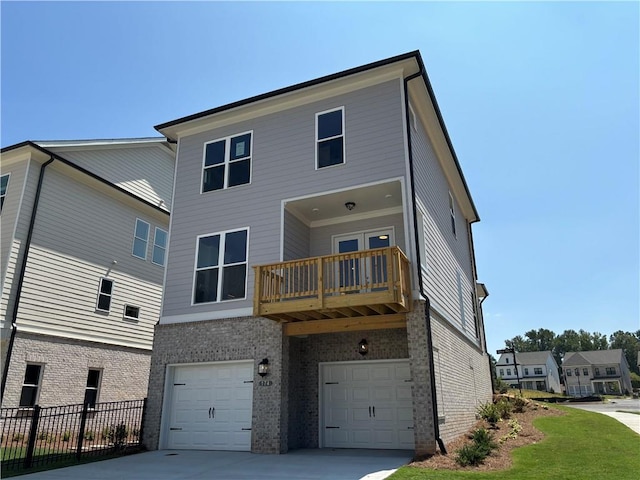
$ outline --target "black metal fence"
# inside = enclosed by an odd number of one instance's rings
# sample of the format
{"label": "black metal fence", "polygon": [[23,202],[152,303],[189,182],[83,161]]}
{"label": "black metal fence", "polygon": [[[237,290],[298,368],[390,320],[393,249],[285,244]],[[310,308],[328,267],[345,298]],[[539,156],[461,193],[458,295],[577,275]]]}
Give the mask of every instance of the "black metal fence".
{"label": "black metal fence", "polygon": [[2,455],[1,462],[2,472],[8,472],[57,463],[78,461],[86,457],[125,454],[128,450],[141,448],[142,428],[147,399],[126,401],[97,403],[92,407],[83,404],[50,407],[18,408],[0,408],[0,418],[2,422],[2,435],[0,447]]}

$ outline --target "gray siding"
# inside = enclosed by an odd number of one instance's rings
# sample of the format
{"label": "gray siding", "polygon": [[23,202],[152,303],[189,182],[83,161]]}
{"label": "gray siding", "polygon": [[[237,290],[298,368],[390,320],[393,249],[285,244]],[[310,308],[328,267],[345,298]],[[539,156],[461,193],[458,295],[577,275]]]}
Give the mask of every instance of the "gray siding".
{"label": "gray siding", "polygon": [[5,274],[13,241],[14,231],[16,224],[16,220],[19,213],[21,199],[24,182],[27,172],[28,162],[20,162],[7,166],[3,166],[0,172],[1,175],[10,174],[9,181],[4,202],[0,216],[0,275],[2,275],[3,287]]}
{"label": "gray siding", "polygon": [[[403,176],[405,171],[404,140],[402,126],[401,82],[397,80],[287,110],[284,114],[273,114],[180,139],[169,258],[163,316],[197,313],[251,307],[253,291],[253,271],[249,268],[246,300],[191,306],[196,236],[250,226],[249,251],[249,266],[280,260],[281,199],[292,198]],[[204,142],[249,130],[253,130],[252,184],[200,194]],[[345,106],[346,164],[315,171],[315,113],[340,106]]]}
{"label": "gray siding", "polygon": [[[95,190],[64,174],[52,164],[45,173],[18,313],[18,323],[20,330],[147,349],[151,349],[153,328],[159,317],[163,268],[151,263],[149,254],[146,261],[133,257],[131,253],[135,220],[140,218],[155,226],[167,229],[168,217],[158,213],[148,216],[100,191]],[[95,312],[99,278],[104,275],[115,282],[110,313]],[[137,322],[123,319],[124,303],[140,307],[140,317]]]}
{"label": "gray siding", "polygon": [[422,259],[423,266],[420,270],[424,287],[433,307],[451,323],[471,338],[475,338],[475,331],[472,298],[472,292],[475,286],[468,233],[468,224],[454,198],[457,236],[452,233],[449,206],[449,186],[447,179],[424,128],[418,118],[418,130],[412,132],[412,147],[414,166],[416,197],[425,207],[423,224],[426,259]]}
{"label": "gray siding", "polygon": [[70,147],[55,147],[49,148],[63,157],[132,193],[156,205],[163,199],[165,209],[170,210],[172,202],[173,174],[175,166],[173,156],[166,148],[158,145],[116,146]]}
{"label": "gray siding", "polygon": [[310,228],[289,212],[285,210],[284,215],[284,237],[283,260],[290,260],[310,257]]}

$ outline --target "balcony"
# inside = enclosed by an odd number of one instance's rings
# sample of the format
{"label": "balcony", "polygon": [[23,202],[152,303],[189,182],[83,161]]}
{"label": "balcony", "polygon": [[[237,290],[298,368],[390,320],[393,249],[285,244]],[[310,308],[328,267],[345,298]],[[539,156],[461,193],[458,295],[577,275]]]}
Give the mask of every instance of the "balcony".
{"label": "balcony", "polygon": [[403,252],[396,246],[295,260],[254,267],[255,271],[254,316],[259,316],[283,322],[285,335],[300,335],[343,331],[406,327],[406,314],[411,308],[410,264]]}

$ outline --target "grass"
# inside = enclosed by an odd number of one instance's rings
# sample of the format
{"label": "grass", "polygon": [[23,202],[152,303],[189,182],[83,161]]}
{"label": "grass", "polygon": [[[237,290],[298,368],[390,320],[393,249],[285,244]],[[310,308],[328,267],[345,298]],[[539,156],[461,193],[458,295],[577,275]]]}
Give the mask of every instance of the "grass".
{"label": "grass", "polygon": [[[522,396],[525,398],[565,398],[567,399],[572,398],[566,396],[562,394],[545,392],[545,391],[532,390],[522,389]],[[515,396],[520,396],[520,390],[511,388],[507,390],[507,394]]]}
{"label": "grass", "polygon": [[596,413],[559,406],[567,414],[561,417],[543,417],[534,421],[534,425],[547,435],[542,442],[517,449],[513,453],[514,466],[510,469],[492,472],[483,472],[440,470],[435,471],[407,466],[401,468],[389,478],[390,480],[463,479],[492,480],[534,480],[545,479],[564,480],[610,478],[618,480],[637,480],[640,469],[640,436],[613,418]]}

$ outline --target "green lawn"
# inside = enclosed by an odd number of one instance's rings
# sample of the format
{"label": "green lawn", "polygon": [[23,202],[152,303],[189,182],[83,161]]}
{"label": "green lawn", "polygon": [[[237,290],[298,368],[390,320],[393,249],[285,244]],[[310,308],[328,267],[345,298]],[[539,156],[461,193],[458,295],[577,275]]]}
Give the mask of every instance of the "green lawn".
{"label": "green lawn", "polygon": [[614,419],[602,414],[557,406],[568,414],[561,417],[543,417],[534,421],[534,425],[547,435],[542,442],[517,449],[513,452],[514,464],[511,469],[495,472],[463,472],[442,470],[436,471],[402,466],[389,480],[458,479],[497,480],[534,480],[545,479],[562,480],[595,479],[638,480],[640,469],[640,436]]}

